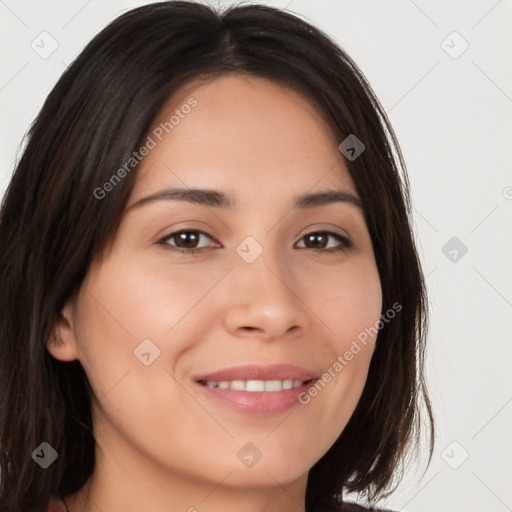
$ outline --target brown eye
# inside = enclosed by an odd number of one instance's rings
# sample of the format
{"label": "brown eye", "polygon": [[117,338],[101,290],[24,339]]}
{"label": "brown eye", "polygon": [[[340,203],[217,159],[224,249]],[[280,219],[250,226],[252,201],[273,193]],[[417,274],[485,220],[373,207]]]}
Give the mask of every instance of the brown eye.
{"label": "brown eye", "polygon": [[184,248],[195,248],[198,243],[200,239],[201,235],[196,232],[187,231],[185,232],[181,232],[176,234],[172,236],[175,242],[177,247]]}
{"label": "brown eye", "polygon": [[352,242],[347,238],[336,233],[323,231],[321,232],[314,232],[306,235],[301,239],[306,243],[300,248],[306,248],[310,249],[323,250],[326,252],[346,250],[352,246]]}
{"label": "brown eye", "polygon": [[[209,243],[205,243],[205,239],[214,240],[209,235],[201,231],[193,230],[183,230],[169,234],[158,242],[171,250],[175,250],[181,252],[187,252],[192,253],[204,248],[213,246],[215,244]],[[198,245],[202,242],[202,246]]]}

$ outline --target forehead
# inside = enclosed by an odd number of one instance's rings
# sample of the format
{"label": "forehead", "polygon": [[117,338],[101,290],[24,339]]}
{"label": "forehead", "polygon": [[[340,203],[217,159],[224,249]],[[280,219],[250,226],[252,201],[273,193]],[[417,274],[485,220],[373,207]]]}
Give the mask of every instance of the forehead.
{"label": "forehead", "polygon": [[238,196],[238,191],[261,192],[295,195],[314,188],[341,187],[357,195],[344,161],[338,149],[338,143],[330,128],[314,105],[291,88],[263,78],[237,75],[228,75],[208,81],[195,80],[180,87],[168,100],[148,132],[155,145],[139,164],[133,197],[152,192],[161,185],[206,186],[233,191],[233,195]]}

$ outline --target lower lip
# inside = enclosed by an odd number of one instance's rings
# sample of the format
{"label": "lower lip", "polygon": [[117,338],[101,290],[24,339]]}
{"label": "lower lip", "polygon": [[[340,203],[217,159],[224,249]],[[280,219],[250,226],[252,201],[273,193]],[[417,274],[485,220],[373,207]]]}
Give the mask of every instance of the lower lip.
{"label": "lower lip", "polygon": [[225,389],[209,387],[198,383],[197,384],[208,396],[212,397],[224,405],[245,414],[264,416],[273,416],[284,412],[299,404],[298,396],[309,389],[315,382],[311,381],[297,388],[272,392],[268,391],[252,392],[229,389]]}

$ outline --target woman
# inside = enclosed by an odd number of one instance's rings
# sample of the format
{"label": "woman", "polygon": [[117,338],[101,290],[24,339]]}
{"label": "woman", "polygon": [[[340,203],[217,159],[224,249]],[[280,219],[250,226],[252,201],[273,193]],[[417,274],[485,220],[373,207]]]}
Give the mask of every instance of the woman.
{"label": "woman", "polygon": [[348,56],[322,32],[290,13],[259,5],[234,7],[221,14],[199,3],[160,2],[126,12],[96,36],[59,80],[31,128],[27,144],[4,197],[0,219],[1,437],[1,511],[69,511],[323,511],[363,510],[344,501],[343,492],[359,492],[373,501],[388,493],[411,444],[419,434],[421,402],[425,403],[432,455],[433,419],[423,377],[426,300],[422,274],[409,224],[408,185],[400,150],[384,113],[365,78]]}

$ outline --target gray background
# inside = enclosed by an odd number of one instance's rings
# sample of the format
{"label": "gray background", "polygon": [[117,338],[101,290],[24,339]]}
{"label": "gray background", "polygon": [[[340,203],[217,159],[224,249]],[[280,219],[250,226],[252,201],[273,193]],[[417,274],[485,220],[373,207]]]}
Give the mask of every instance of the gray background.
{"label": "gray background", "polygon": [[[412,512],[435,511],[512,511],[512,443],[510,433],[512,421],[511,348],[510,319],[512,304],[511,240],[512,182],[511,172],[512,78],[511,0],[454,1],[398,0],[394,1],[276,0],[262,2],[299,13],[333,36],[363,69],[390,117],[405,155],[411,181],[415,229],[430,293],[432,314],[427,376],[435,408],[437,427],[437,445],[431,465],[422,478],[422,465],[410,467],[396,493],[384,503],[391,508]],[[0,82],[0,191],[5,190],[22,137],[61,73],[94,35],[122,11],[151,2],[119,0],[104,2],[93,0],[48,1],[0,0],[0,39],[1,57]]]}

